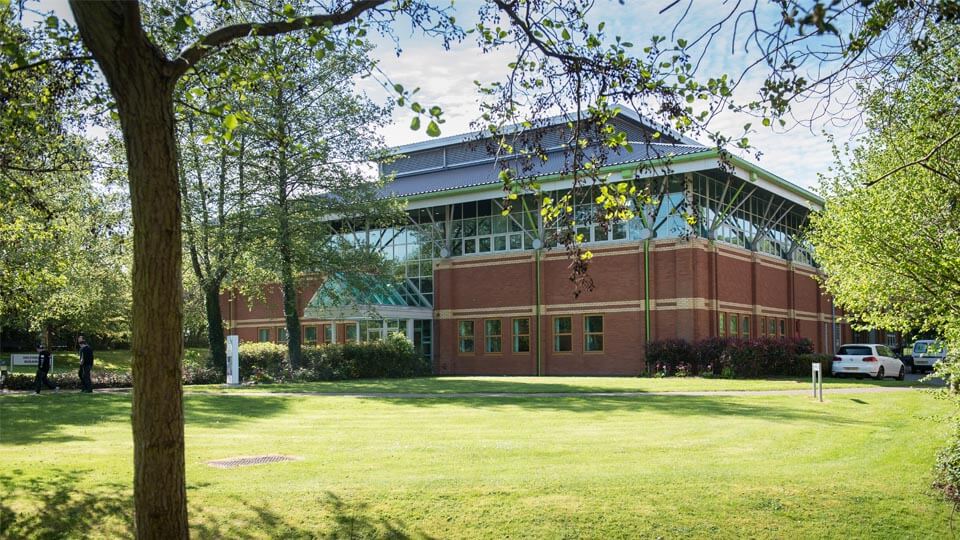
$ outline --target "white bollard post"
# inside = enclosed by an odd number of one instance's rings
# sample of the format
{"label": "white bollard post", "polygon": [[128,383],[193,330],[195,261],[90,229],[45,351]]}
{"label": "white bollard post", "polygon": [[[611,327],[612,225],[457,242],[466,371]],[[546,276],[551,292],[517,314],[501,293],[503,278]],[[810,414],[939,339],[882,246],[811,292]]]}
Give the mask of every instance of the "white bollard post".
{"label": "white bollard post", "polygon": [[226,371],[227,377],[225,382],[229,385],[240,385],[239,360],[239,337],[235,335],[231,335],[226,337],[227,347],[227,360]]}
{"label": "white bollard post", "polygon": [[821,367],[821,363],[812,363],[812,370],[813,396],[816,399],[818,396],[818,387],[819,385],[819,401],[822,402],[823,400],[822,373]]}

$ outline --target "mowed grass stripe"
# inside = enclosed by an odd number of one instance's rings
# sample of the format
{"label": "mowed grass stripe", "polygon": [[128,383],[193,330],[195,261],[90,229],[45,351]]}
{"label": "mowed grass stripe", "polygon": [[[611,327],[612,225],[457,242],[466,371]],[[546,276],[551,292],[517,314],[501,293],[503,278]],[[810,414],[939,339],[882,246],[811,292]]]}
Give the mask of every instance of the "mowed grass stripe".
{"label": "mowed grass stripe", "polygon": [[[187,395],[187,467],[191,520],[195,536],[253,538],[332,536],[340,537],[537,538],[735,537],[878,538],[947,537],[950,509],[929,490],[930,466],[948,428],[931,417],[948,411],[948,405],[922,392],[831,397],[824,405],[801,396],[593,398],[456,398],[415,400],[262,396]],[[3,488],[16,496],[4,498],[7,514],[45,507],[38,498],[68,488],[71,500],[124,501],[132,476],[128,395],[62,396],[9,396],[0,398],[0,458],[4,459]],[[204,465],[209,460],[270,453],[298,456],[303,460],[222,471]],[[122,510],[103,509],[104,536],[123,535],[130,517]],[[57,520],[60,535],[78,534],[70,524]],[[83,509],[57,504],[82,523]],[[41,411],[50,421],[48,426],[28,419]]]}

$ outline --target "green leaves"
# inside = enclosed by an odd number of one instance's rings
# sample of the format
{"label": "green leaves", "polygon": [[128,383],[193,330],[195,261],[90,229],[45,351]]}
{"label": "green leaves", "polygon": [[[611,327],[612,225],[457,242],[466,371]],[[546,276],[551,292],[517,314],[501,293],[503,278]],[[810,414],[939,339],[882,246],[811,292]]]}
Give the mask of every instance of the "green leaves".
{"label": "green leaves", "polygon": [[441,132],[439,126],[435,120],[431,120],[427,128],[426,133],[431,137],[436,137],[440,136]]}

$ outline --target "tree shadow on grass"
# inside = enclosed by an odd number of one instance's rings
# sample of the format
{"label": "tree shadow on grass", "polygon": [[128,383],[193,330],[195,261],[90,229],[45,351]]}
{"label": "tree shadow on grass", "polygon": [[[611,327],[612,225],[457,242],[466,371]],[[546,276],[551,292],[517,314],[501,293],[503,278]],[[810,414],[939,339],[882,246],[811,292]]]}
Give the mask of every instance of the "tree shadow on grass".
{"label": "tree shadow on grass", "polygon": [[[641,396],[528,397],[521,396],[504,398],[498,397],[398,398],[359,398],[385,401],[396,406],[419,408],[451,406],[498,410],[506,413],[513,409],[594,414],[621,412],[646,412],[676,416],[719,417],[736,417],[753,418],[779,422],[810,421],[831,425],[859,425],[861,421],[840,416],[825,406],[821,408],[808,408],[796,407],[780,399],[770,403],[771,396],[751,396],[747,399],[727,396],[674,396],[647,395]],[[796,405],[804,405],[810,400],[805,396],[783,396],[797,400]]]}
{"label": "tree shadow on grass", "polygon": [[55,470],[46,472],[42,478],[25,478],[21,470],[13,470],[14,476],[0,475],[0,491],[4,495],[0,500],[0,538],[49,539],[72,538],[83,538],[92,535],[113,538],[133,536],[133,506],[130,485],[110,484],[100,485],[95,492],[85,491],[78,487],[85,471],[71,471]]}
{"label": "tree shadow on grass", "polygon": [[[130,422],[131,406],[131,395],[127,393],[104,393],[84,394],[63,392],[58,394],[51,393],[38,395],[30,394],[11,395],[0,398],[2,409],[0,416],[0,441],[5,445],[15,445],[77,441],[88,441],[92,438],[78,433],[78,428],[107,423]],[[283,413],[288,409],[289,399],[282,396],[244,399],[211,395],[185,396],[185,424],[207,427],[229,427],[247,419],[268,417]]]}
{"label": "tree shadow on grass", "polygon": [[[290,522],[271,509],[244,501],[238,501],[237,514],[227,519],[218,519],[212,516],[206,519],[192,518],[192,531],[195,538],[212,540],[225,538],[242,539],[265,538],[304,539],[364,539],[368,538],[400,540],[432,538],[421,531],[414,530],[402,521],[375,515],[366,503],[350,503],[330,492],[325,492],[322,500],[318,502],[317,515],[312,528]],[[297,504],[295,500],[288,503]]]}

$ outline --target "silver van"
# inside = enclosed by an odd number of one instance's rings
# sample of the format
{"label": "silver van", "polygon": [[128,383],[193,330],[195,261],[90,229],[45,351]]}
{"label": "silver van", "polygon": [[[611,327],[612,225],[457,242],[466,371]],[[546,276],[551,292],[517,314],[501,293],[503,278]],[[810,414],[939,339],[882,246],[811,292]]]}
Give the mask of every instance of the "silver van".
{"label": "silver van", "polygon": [[948,350],[946,344],[939,340],[919,340],[914,344],[913,351],[913,363],[910,371],[914,373],[918,371],[931,371],[936,364],[947,356]]}

